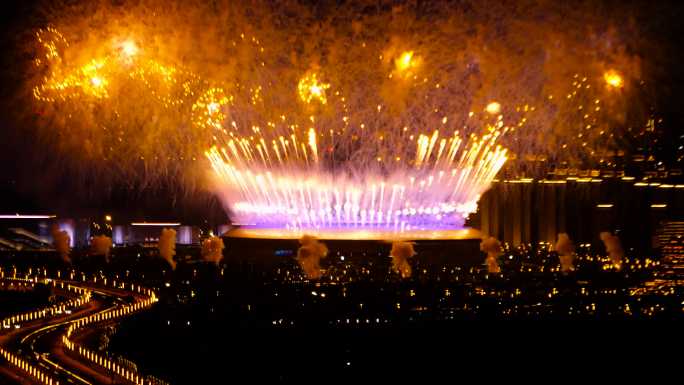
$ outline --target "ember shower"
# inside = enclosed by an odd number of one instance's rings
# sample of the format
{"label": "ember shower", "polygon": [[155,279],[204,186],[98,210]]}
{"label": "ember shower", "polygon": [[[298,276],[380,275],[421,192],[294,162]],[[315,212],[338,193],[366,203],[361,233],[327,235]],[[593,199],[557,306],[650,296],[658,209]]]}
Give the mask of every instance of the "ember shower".
{"label": "ember shower", "polygon": [[153,0],[119,6],[104,1],[49,9],[49,25],[35,32],[35,55],[29,85],[39,114],[40,135],[57,146],[67,165],[93,161],[88,169],[104,180],[120,178],[152,184],[169,177],[185,188],[208,188],[220,197],[234,223],[300,230],[354,228],[398,232],[420,229],[459,229],[508,159],[532,158],[541,163],[581,158],[596,163],[609,162],[641,69],[622,41],[623,32],[597,11],[531,2],[505,6],[494,3],[480,10],[440,3],[431,6],[358,4],[322,8],[288,1],[246,6],[233,2],[178,4],[158,15]]}

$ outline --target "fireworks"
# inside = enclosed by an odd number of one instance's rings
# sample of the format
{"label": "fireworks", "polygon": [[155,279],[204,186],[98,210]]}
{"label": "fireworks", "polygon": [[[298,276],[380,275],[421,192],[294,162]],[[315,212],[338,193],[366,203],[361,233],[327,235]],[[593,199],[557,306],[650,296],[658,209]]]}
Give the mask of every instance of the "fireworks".
{"label": "fireworks", "polygon": [[[586,17],[555,19],[516,17],[517,28],[497,28],[501,31],[525,30],[540,40],[531,42],[511,32],[489,36],[488,15],[464,13],[457,7],[430,11],[421,18],[401,8],[357,20],[360,11],[352,6],[339,7],[326,25],[304,5],[282,13],[268,6],[244,7],[234,1],[217,8],[191,2],[170,10],[162,17],[155,12],[160,3],[149,0],[119,8],[104,2],[96,7],[100,12],[70,10],[54,20],[55,26],[39,30],[30,88],[38,105],[41,133],[79,165],[85,161],[102,175],[150,184],[166,177],[178,185],[209,187],[221,197],[234,222],[293,229],[370,228],[385,232],[459,228],[477,206],[477,200],[509,159],[530,159],[545,164],[587,153],[598,162],[608,153],[623,110],[622,98],[629,93],[605,91],[632,83],[639,70],[620,49],[583,49],[615,38],[610,33],[578,41],[574,19],[586,23]],[[606,71],[606,61],[620,70]]]}
{"label": "fireworks", "polygon": [[120,44],[121,53],[124,59],[128,60],[132,60],[138,53],[139,49],[135,42],[130,40],[125,40]]}
{"label": "fireworks", "polygon": [[305,76],[299,81],[298,86],[298,90],[301,100],[307,103],[311,103],[313,100],[317,100],[322,104],[326,104],[327,100],[325,92],[330,86],[329,84],[321,83],[319,82],[315,73],[313,73]]}
{"label": "fireworks", "polygon": [[606,84],[612,87],[617,88],[621,88],[623,85],[623,78],[617,71],[613,70],[612,70],[605,72],[604,77]]}
{"label": "fireworks", "polygon": [[[404,232],[419,229],[459,228],[463,226],[465,218],[477,209],[477,201],[506,161],[506,150],[495,143],[501,132],[490,126],[492,132],[480,138],[473,136],[465,141],[456,133],[449,137],[440,137],[438,130],[429,136],[421,134],[417,140],[414,160],[407,162],[394,161],[383,170],[368,165],[372,159],[362,159],[340,170],[326,169],[317,155],[317,135],[311,129],[307,145],[293,135],[288,139],[271,140],[271,150],[263,137],[258,140],[230,140],[225,148],[212,147],[207,154],[219,179],[219,190],[222,197],[229,205],[233,219],[239,223],[273,227],[287,227],[292,229],[371,228]],[[388,146],[402,148],[389,142]]]}
{"label": "fireworks", "polygon": [[[220,87],[200,88],[207,83],[196,76],[149,58],[140,57],[140,48],[129,39],[115,45],[116,50],[91,61],[72,72],[56,72],[33,91],[36,98],[43,101],[80,97],[109,98],[110,82],[140,81],[167,108],[188,103],[186,98],[174,100],[163,94],[173,94],[181,75],[189,79],[182,83],[181,92],[188,97],[199,95],[190,108],[192,125],[216,143],[206,153],[215,173],[216,188],[229,209],[232,221],[293,230],[342,228],[368,228],[394,232],[462,227],[467,216],[476,210],[478,199],[507,160],[506,151],[497,141],[510,128],[504,125],[502,116],[486,127],[482,136],[472,133],[464,137],[457,129],[446,135],[437,130],[427,134],[417,129],[407,136],[408,127],[394,130],[401,135],[381,135],[374,146],[378,152],[367,152],[365,146],[350,151],[350,142],[335,152],[335,145],[352,139],[351,135],[322,135],[313,127],[300,131],[297,124],[279,128],[272,122],[267,123],[268,131],[252,124],[246,131],[234,121],[228,124],[231,109],[235,100]],[[329,101],[325,93],[332,85],[319,81],[317,73],[307,73],[298,83],[297,89],[301,100],[308,104],[315,101],[324,106]],[[396,62],[397,70],[404,71],[415,65],[412,52],[405,52]],[[491,114],[501,112],[499,103],[490,103],[485,110]],[[383,153],[389,157],[387,164],[377,165],[372,161],[381,162]],[[338,104],[346,99],[337,93]],[[60,59],[59,53],[53,53],[51,59]],[[317,119],[312,115],[309,122],[314,125]],[[441,121],[444,127],[448,120],[445,116]],[[328,150],[319,154],[319,148]],[[256,97],[253,92],[252,105]]]}
{"label": "fireworks", "polygon": [[490,102],[486,107],[485,109],[487,113],[492,114],[492,115],[499,114],[501,110],[501,105],[497,102]]}
{"label": "fireworks", "polygon": [[395,72],[401,75],[408,77],[411,73],[410,71],[418,66],[419,59],[414,57],[414,51],[408,51],[402,53],[399,57],[395,59]]}

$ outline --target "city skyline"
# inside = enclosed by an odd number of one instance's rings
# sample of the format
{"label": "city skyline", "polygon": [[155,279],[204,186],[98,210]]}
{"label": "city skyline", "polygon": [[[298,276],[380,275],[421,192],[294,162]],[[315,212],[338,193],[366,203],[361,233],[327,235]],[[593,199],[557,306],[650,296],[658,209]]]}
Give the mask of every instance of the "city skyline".
{"label": "city skyline", "polygon": [[679,1],[433,0],[268,1],[198,0],[30,0],[0,4],[0,332],[0,385],[181,385],[239,383],[401,382],[430,383],[556,378],[580,374],[584,382],[602,375],[643,374],[653,383],[660,374],[676,380],[684,314],[684,139],[682,58],[684,3]]}

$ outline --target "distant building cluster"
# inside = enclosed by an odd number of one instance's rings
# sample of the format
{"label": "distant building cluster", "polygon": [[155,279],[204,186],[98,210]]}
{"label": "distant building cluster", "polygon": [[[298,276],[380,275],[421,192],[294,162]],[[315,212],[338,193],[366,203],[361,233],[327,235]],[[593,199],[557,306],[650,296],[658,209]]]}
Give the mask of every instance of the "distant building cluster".
{"label": "distant building cluster", "polygon": [[[167,327],[191,327],[202,322],[201,309],[222,320],[237,319],[255,326],[290,327],[319,323],[344,327],[369,327],[466,319],[495,318],[592,318],[679,318],[683,316],[681,276],[677,277],[670,271],[684,268],[684,261],[658,260],[648,257],[626,257],[618,271],[608,257],[591,253],[586,246],[578,249],[576,256],[576,272],[562,273],[557,253],[525,248],[507,249],[501,257],[501,274],[489,274],[484,264],[467,268],[456,264],[431,264],[428,256],[418,256],[414,266],[414,275],[407,279],[392,271],[388,256],[381,253],[361,255],[347,252],[334,252],[324,266],[319,280],[310,280],[294,261],[284,258],[280,264],[270,268],[228,262],[215,270],[208,269],[207,265],[179,265],[174,273],[163,278],[162,302],[169,306],[164,315]],[[234,295],[235,290],[241,291],[239,296]]]}

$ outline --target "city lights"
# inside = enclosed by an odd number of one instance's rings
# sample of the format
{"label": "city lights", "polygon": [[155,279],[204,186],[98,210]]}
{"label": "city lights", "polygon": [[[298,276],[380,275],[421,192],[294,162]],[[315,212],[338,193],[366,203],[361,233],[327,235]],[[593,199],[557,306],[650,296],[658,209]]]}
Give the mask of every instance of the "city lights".
{"label": "city lights", "polygon": [[179,226],[182,224],[178,222],[132,222],[131,225],[134,226],[151,226],[155,227],[174,226]]}
{"label": "city lights", "polygon": [[0,219],[49,219],[56,218],[56,216],[54,215],[29,215],[17,214],[11,215],[3,214],[5,215],[0,215]]}
{"label": "city lights", "polygon": [[[85,384],[171,385],[237,382],[265,383],[377,377],[386,384],[413,372],[421,378],[442,374],[448,383],[462,377],[443,347],[459,347],[435,337],[412,343],[411,328],[470,335],[488,348],[487,338],[505,340],[505,330],[470,333],[462,322],[493,320],[678,320],[684,317],[684,132],[680,132],[679,59],[672,36],[680,28],[673,5],[648,6],[625,1],[599,7],[592,2],[430,2],[190,1],[51,2],[47,7],[8,7],[27,20],[11,20],[12,44],[5,44],[7,116],[0,142],[5,169],[0,176],[0,323],[0,380],[48,385]],[[568,340],[563,327],[542,336],[564,350]],[[295,337],[305,330],[323,331],[310,341]],[[514,350],[528,346],[547,353],[531,341],[512,345]],[[392,336],[391,344],[374,342],[376,335]],[[629,345],[634,336],[611,332]],[[485,365],[510,358],[492,355]],[[538,363],[521,353],[526,362],[520,368]]]}

